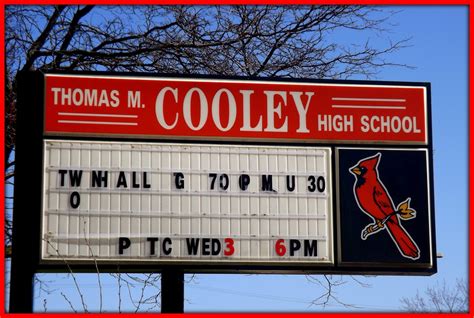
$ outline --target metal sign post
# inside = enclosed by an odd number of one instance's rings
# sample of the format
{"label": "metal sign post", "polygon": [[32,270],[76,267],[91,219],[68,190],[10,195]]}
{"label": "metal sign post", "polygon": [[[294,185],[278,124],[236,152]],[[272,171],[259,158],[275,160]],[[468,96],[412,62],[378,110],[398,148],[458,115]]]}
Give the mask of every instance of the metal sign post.
{"label": "metal sign post", "polygon": [[[43,126],[43,110],[37,102],[43,100],[42,73],[21,73],[18,79],[19,90],[17,107],[18,111],[17,121],[18,125],[15,152],[15,178],[13,223],[12,236],[12,248],[9,309],[11,313],[31,313],[33,309],[34,278],[40,258],[40,234],[41,214],[37,212],[41,210],[42,195],[38,190],[42,188],[42,163],[41,159]],[[32,160],[32,153],[36,153],[36,160]]]}
{"label": "metal sign post", "polygon": [[183,271],[170,269],[164,269],[161,274],[161,313],[184,313],[184,275]]}

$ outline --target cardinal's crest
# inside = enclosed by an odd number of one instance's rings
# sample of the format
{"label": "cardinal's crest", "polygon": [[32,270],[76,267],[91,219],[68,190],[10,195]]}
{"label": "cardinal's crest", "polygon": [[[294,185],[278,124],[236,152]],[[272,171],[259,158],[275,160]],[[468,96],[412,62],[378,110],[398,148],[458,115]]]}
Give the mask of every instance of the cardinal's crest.
{"label": "cardinal's crest", "polygon": [[353,189],[354,197],[360,210],[370,217],[373,222],[367,225],[361,232],[361,239],[365,240],[370,236],[383,230],[387,231],[403,257],[415,260],[420,257],[420,251],[416,243],[402,225],[402,221],[409,220],[416,217],[416,211],[410,206],[411,196],[399,203],[396,207],[387,189],[380,178],[378,168],[382,155],[380,152],[372,156],[366,157],[358,161],[359,162],[348,170],[356,177]]}

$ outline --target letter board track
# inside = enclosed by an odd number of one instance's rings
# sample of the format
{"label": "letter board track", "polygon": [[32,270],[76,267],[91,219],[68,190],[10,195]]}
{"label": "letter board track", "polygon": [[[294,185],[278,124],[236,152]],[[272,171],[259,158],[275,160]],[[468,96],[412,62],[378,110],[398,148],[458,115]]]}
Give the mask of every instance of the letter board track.
{"label": "letter board track", "polygon": [[44,169],[43,258],[62,262],[66,259],[79,260],[94,258],[98,261],[131,261],[135,260],[167,262],[257,262],[333,264],[331,168],[330,164],[331,152],[329,148],[221,145],[161,143],[97,142],[46,140],[45,145]]}

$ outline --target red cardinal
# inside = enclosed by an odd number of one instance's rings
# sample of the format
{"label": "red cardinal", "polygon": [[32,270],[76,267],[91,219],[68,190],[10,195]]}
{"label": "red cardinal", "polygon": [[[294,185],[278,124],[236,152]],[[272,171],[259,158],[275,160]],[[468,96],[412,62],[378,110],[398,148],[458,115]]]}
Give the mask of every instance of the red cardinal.
{"label": "red cardinal", "polygon": [[409,206],[410,198],[399,204],[396,210],[390,195],[387,190],[379,178],[377,167],[381,157],[380,152],[374,156],[362,159],[353,167],[349,169],[356,177],[356,181],[354,185],[354,194],[360,209],[374,220],[374,224],[370,224],[361,232],[361,238],[365,240],[368,236],[386,228],[392,239],[403,256],[415,260],[420,257],[420,252],[417,245],[403,227],[400,222],[400,218],[404,220],[414,218],[416,211]]}

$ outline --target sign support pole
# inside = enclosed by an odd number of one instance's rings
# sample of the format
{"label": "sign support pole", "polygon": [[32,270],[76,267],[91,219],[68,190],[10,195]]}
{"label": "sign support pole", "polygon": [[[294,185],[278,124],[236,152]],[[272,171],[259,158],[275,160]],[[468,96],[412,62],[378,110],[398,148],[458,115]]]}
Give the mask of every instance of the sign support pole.
{"label": "sign support pole", "polygon": [[161,313],[184,313],[184,272],[179,270],[168,269],[164,269],[161,274]]}
{"label": "sign support pole", "polygon": [[[22,267],[22,269],[17,268],[20,266],[12,266],[10,282],[10,296],[9,313],[33,313],[33,301],[34,287],[33,282],[34,276],[34,272],[29,267],[31,266]],[[13,264],[18,262],[12,261]]]}
{"label": "sign support pole", "polygon": [[15,181],[12,239],[12,251],[10,285],[10,300],[9,313],[33,313],[34,277],[39,262],[40,242],[40,230],[41,218],[40,214],[42,198],[41,190],[42,186],[42,160],[31,160],[31,153],[42,154],[42,143],[43,117],[41,107],[35,107],[37,100],[42,100],[43,96],[42,73],[26,73],[20,75],[18,79],[18,89],[19,89],[17,106],[18,112],[17,123],[18,121],[17,140],[15,150]]}

